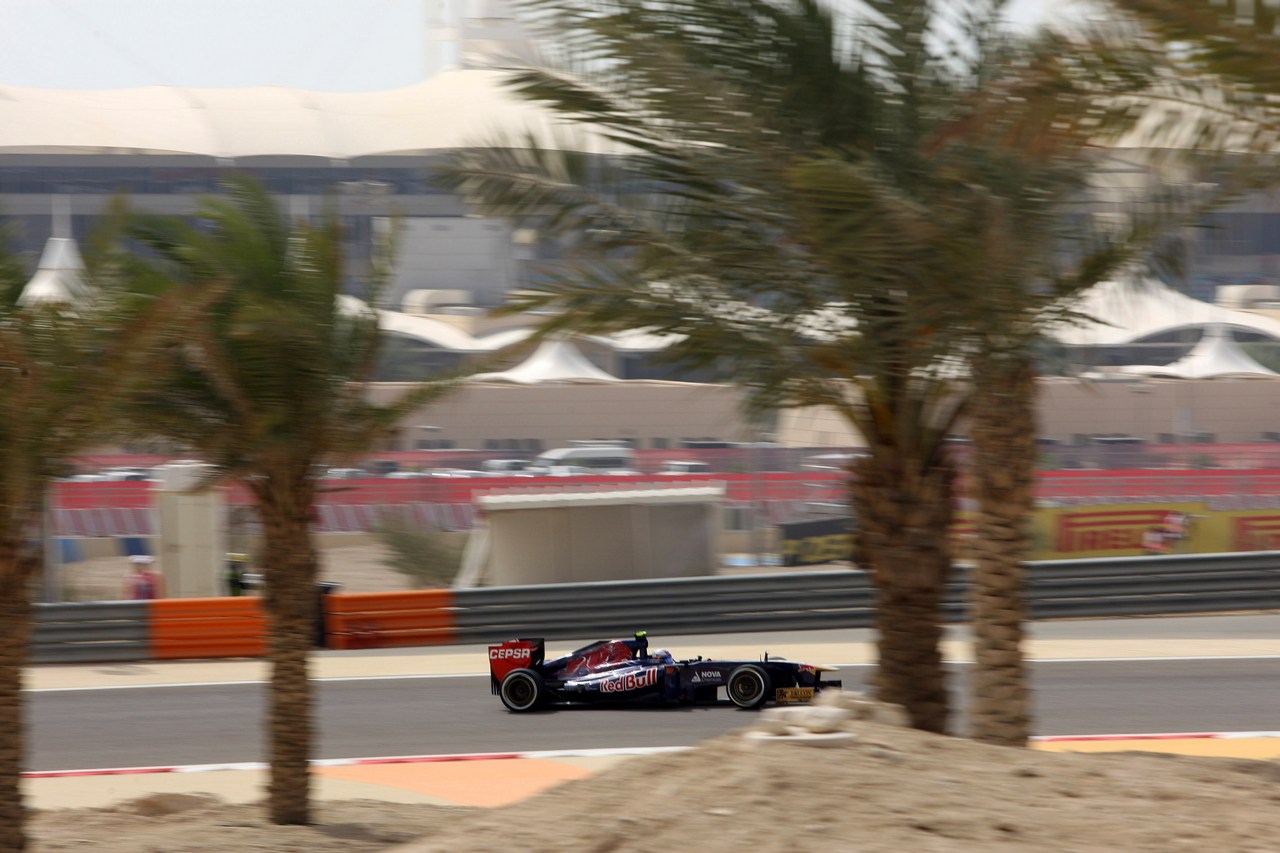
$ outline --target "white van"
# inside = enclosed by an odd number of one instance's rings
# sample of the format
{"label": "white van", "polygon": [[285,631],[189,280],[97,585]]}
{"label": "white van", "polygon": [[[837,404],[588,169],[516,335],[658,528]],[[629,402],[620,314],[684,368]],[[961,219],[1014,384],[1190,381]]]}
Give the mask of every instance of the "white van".
{"label": "white van", "polygon": [[622,445],[601,445],[599,446],[580,446],[556,448],[546,451],[535,458],[531,467],[545,471],[555,467],[568,466],[575,466],[599,471],[607,469],[637,469],[636,454],[632,448]]}

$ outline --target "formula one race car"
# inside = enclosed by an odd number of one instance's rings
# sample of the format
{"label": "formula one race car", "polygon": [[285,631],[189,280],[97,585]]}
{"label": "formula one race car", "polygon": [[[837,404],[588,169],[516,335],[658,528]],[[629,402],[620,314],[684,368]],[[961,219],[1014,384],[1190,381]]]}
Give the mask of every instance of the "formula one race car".
{"label": "formula one race car", "polygon": [[604,702],[662,704],[716,703],[723,695],[739,708],[756,709],[771,700],[779,703],[810,702],[821,689],[841,687],[840,680],[822,680],[819,674],[834,668],[794,662],[764,655],[760,661],[674,660],[665,649],[649,653],[646,633],[638,632],[633,639],[600,640],[546,662],[544,639],[515,639],[488,647],[492,692],[500,696],[504,705],[513,712],[531,711],[550,704],[571,704]]}

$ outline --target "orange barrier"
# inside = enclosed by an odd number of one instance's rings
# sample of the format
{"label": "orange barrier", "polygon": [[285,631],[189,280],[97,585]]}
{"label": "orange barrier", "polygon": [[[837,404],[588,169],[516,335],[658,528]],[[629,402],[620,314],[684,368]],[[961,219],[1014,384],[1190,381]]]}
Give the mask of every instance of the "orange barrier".
{"label": "orange barrier", "polygon": [[151,659],[242,657],[263,656],[266,646],[267,626],[261,598],[255,597],[221,597],[219,598],[158,599],[147,602],[148,638]]}
{"label": "orange barrier", "polygon": [[347,649],[400,646],[442,645],[456,642],[453,592],[446,589],[380,593],[331,594],[323,597],[327,648]]}

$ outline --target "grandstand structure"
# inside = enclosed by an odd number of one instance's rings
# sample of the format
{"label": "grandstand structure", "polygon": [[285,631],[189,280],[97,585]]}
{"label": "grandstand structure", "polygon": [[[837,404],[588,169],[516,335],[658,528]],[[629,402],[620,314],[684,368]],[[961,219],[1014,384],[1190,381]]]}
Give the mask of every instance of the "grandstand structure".
{"label": "grandstand structure", "polygon": [[[293,216],[315,216],[330,204],[344,223],[351,293],[357,293],[375,247],[388,229],[399,227],[401,250],[386,301],[372,307],[392,343],[383,378],[405,380],[518,345],[529,336],[533,318],[490,318],[487,311],[558,252],[555,244],[503,220],[469,215],[461,200],[432,181],[433,168],[448,151],[529,135],[608,156],[615,152],[602,140],[560,124],[537,106],[514,97],[504,86],[503,62],[536,54],[502,0],[437,0],[429,49],[442,70],[411,86],[383,92],[329,93],[280,88],[198,89],[165,86],[95,91],[41,90],[0,85],[0,211],[33,261],[42,252],[45,289],[55,268],[65,280],[76,240],[84,240],[115,194],[125,192],[137,210],[186,215],[232,171],[261,180]],[[1280,382],[1243,377],[1241,352],[1261,365],[1254,378],[1280,368],[1264,356],[1280,351],[1280,214],[1269,194],[1255,193],[1214,214],[1213,228],[1188,232],[1187,278],[1176,291],[1154,282],[1123,311],[1124,289],[1108,284],[1089,297],[1105,324],[1059,330],[1056,336],[1073,362],[1097,373],[1101,390],[1083,391],[1078,383],[1046,382],[1041,432],[1044,440],[1063,445],[1090,444],[1097,436],[1132,437],[1152,443],[1187,441],[1254,442],[1279,434]],[[578,337],[572,344],[606,379],[543,378],[534,384],[478,383],[449,407],[408,419],[387,450],[445,447],[527,451],[590,438],[630,441],[640,447],[673,448],[687,442],[748,441],[761,430],[742,421],[733,389],[718,384],[699,394],[688,383],[716,378],[677,372],[655,358],[671,341],[651,334]],[[1130,193],[1163,179],[1135,150],[1112,152],[1098,168],[1106,177],[1096,203],[1104,213]],[[851,446],[861,442],[827,412],[787,412],[771,434],[781,442],[806,446]],[[1237,347],[1230,372],[1169,379],[1161,370],[1189,357],[1210,328],[1224,347]],[[575,423],[553,428],[550,418],[568,413]],[[497,374],[529,356],[522,349]],[[1151,367],[1143,376],[1112,368]]]}

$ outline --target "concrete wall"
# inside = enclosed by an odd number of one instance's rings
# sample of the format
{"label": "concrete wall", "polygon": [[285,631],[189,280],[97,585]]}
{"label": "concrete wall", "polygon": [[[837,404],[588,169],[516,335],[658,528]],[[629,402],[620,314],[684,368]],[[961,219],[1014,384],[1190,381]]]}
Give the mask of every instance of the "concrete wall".
{"label": "concrete wall", "polygon": [[[1165,380],[1089,382],[1048,377],[1040,382],[1038,436],[1070,445],[1081,436],[1097,434],[1124,434],[1163,444],[1169,437],[1208,433],[1216,443],[1239,443],[1260,441],[1266,432],[1280,432],[1280,380],[1262,379]],[[865,443],[833,410],[809,408],[782,412],[778,440],[789,446],[859,446]]]}
{"label": "concrete wall", "polygon": [[[523,441],[537,444],[515,445],[530,450],[567,446],[572,439],[634,440],[639,447],[655,447],[654,439],[666,440],[668,447],[678,447],[681,439],[749,440],[749,430],[739,411],[740,391],[732,386],[668,383],[629,382],[593,384],[547,384],[536,386],[481,384],[466,386],[442,401],[403,419],[393,450],[415,449],[417,440],[450,441],[454,448],[486,449],[486,441]],[[402,383],[380,383],[370,392],[376,401],[385,402],[413,387]]]}
{"label": "concrete wall", "polygon": [[1039,436],[1071,444],[1079,435],[1124,433],[1158,444],[1170,437],[1208,433],[1213,443],[1241,443],[1262,440],[1264,432],[1280,432],[1280,381],[1264,379],[1219,379],[1211,380],[1151,380],[1140,382],[1104,382],[1084,383],[1060,381],[1041,383]]}

